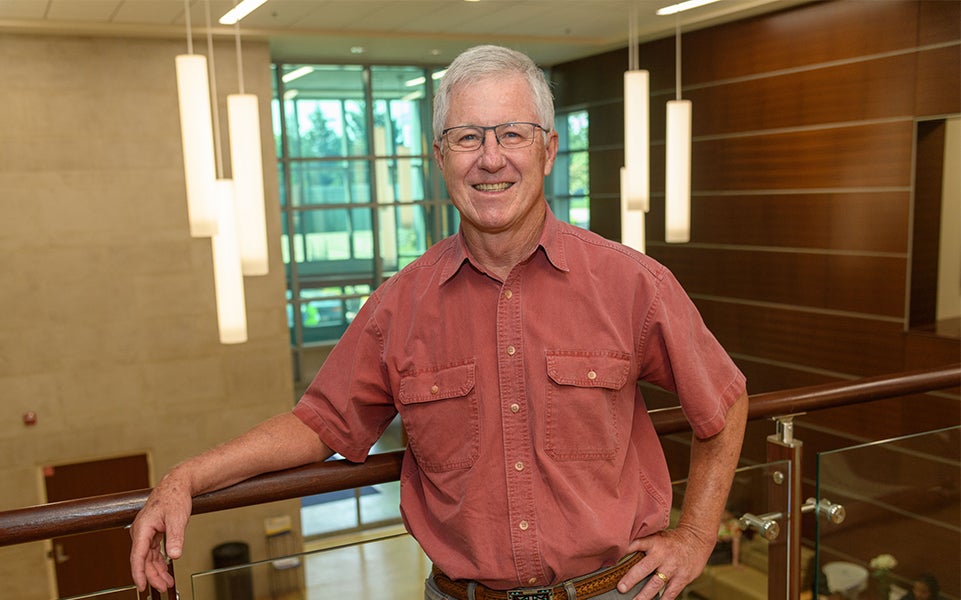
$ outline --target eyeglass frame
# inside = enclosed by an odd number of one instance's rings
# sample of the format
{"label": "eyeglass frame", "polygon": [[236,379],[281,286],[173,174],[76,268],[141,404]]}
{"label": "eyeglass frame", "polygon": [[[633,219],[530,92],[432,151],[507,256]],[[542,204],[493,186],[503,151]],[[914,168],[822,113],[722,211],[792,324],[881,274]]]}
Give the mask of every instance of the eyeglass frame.
{"label": "eyeglass frame", "polygon": [[[536,134],[536,128],[541,130],[546,134],[552,130],[537,123],[532,122],[510,121],[492,126],[468,125],[452,126],[441,131],[441,138],[446,140],[446,145],[448,149],[454,152],[472,152],[477,150],[483,148],[486,143],[486,135],[487,131],[493,131],[497,145],[503,148],[510,150],[524,148],[533,145],[533,141]],[[507,125],[531,125],[535,130],[535,134],[530,137],[530,143],[519,146],[504,146],[501,141],[496,129]],[[466,128],[476,129],[481,131],[480,142],[476,148],[468,149],[460,149],[453,146],[447,134],[452,131]]]}

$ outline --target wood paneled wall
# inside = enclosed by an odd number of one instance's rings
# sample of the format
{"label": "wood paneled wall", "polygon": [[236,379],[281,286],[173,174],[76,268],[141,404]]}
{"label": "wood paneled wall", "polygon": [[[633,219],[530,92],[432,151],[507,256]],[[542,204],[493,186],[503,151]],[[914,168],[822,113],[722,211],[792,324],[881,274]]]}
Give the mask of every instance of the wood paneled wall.
{"label": "wood paneled wall", "polygon": [[[674,37],[641,44],[640,65],[651,72],[652,206],[647,222],[648,253],[671,268],[696,302],[708,324],[748,376],[753,393],[961,361],[958,341],[907,332],[917,121],[961,112],[961,2],[921,0],[834,1],[805,4],[775,13],[682,34],[682,95],[693,102],[692,240],[687,245],[664,244],[664,104],[675,97]],[[590,112],[591,228],[612,239],[619,239],[619,168],[623,164],[622,75],[627,66],[626,49],[552,67],[558,108],[585,108]],[[961,422],[961,403],[956,392],[887,401],[805,417],[801,422],[852,439],[875,439]],[[672,401],[651,393],[653,405]]]}
{"label": "wood paneled wall", "polygon": [[[686,33],[682,37],[682,95],[693,102],[692,238],[689,244],[664,244],[664,104],[675,97],[675,47],[673,37],[641,44],[640,65],[651,72],[652,201],[647,220],[648,253],[671,268],[698,306],[706,322],[748,377],[749,392],[756,393],[961,361],[960,341],[908,330],[908,314],[933,314],[933,305],[910,301],[912,274],[916,290],[933,295],[937,241],[928,239],[939,218],[930,204],[915,204],[940,190],[940,175],[916,171],[916,132],[928,133],[928,146],[936,146],[937,130],[925,120],[961,112],[961,2],[954,0],[839,0],[801,5],[781,12]],[[591,228],[611,239],[620,238],[619,169],[623,163],[623,72],[627,66],[626,49],[552,67],[558,108],[590,111]],[[795,432],[804,443],[803,494],[814,495],[816,453],[961,423],[961,401],[957,390],[820,412],[797,418]],[[957,596],[958,584],[948,550],[943,556],[899,555],[908,570],[928,567],[945,575],[945,590]],[[751,423],[743,452],[747,461],[765,461],[765,437],[774,432],[772,423]],[[664,443],[674,477],[686,476],[689,439],[674,435]],[[677,400],[652,388],[644,391],[650,407],[674,404]],[[813,522],[806,521],[804,537],[813,539]],[[920,153],[937,153],[922,143]]]}

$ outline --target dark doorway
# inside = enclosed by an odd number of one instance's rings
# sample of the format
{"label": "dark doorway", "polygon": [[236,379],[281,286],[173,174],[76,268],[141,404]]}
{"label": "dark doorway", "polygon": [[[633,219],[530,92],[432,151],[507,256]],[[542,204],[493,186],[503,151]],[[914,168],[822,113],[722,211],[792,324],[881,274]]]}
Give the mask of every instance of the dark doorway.
{"label": "dark doorway", "polygon": [[[129,570],[130,537],[126,529],[108,530],[53,539],[52,558],[54,562],[59,597],[73,596],[108,589],[133,585]],[[139,489],[149,488],[149,474],[146,454],[88,462],[44,467],[44,478],[48,503]],[[128,591],[123,597],[131,596]]]}

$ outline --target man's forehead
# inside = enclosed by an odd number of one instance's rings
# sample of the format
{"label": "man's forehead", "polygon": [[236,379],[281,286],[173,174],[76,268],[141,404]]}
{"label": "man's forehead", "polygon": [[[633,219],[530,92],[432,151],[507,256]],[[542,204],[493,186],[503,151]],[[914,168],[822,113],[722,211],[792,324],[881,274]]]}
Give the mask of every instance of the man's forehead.
{"label": "man's forehead", "polygon": [[[458,82],[451,91],[447,126],[463,124],[469,121],[473,124],[497,124],[495,123],[480,123],[475,121],[486,116],[496,119],[498,123],[509,121],[529,121],[536,120],[536,107],[532,93],[526,80],[522,75],[514,73],[487,76],[473,81]],[[454,124],[453,120],[464,122]]]}
{"label": "man's forehead", "polygon": [[453,85],[452,92],[455,94],[465,90],[482,87],[507,87],[512,86],[525,87],[529,88],[527,81],[523,74],[513,71],[504,71],[481,75],[471,78],[464,78]]}

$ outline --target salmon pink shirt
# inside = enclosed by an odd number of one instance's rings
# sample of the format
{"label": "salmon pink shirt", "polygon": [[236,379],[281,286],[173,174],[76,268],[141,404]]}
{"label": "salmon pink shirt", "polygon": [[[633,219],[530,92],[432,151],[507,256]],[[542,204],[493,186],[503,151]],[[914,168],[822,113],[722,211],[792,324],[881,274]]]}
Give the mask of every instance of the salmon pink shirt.
{"label": "salmon pink shirt", "polygon": [[328,446],[351,461],[360,462],[398,412],[410,440],[400,476],[401,510],[406,526],[438,568],[454,579],[473,579],[495,589],[551,585],[616,563],[632,540],[668,527],[672,482],[637,381],[646,381],[676,393],[697,437],[708,437],[723,429],[726,411],[745,390],[745,379],[707,328],[685,292],[667,269],[643,254],[557,220],[549,211],[537,249],[502,281],[484,273],[471,257],[460,234],[443,240],[374,291],[293,410]]}

